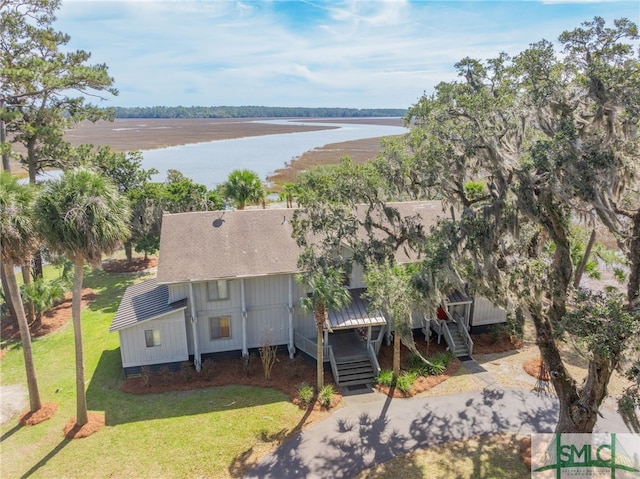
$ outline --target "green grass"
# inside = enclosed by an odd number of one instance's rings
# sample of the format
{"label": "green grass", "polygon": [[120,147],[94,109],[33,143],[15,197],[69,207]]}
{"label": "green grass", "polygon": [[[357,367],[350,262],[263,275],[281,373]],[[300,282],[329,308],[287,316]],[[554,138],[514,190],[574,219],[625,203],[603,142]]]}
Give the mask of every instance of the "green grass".
{"label": "green grass", "polygon": [[[258,458],[269,450],[303,420],[304,412],[291,403],[286,395],[274,389],[238,386],[139,396],[125,394],[118,389],[123,379],[117,333],[107,332],[124,288],[141,278],[133,274],[113,275],[95,270],[85,276],[85,286],[95,289],[99,297],[82,313],[88,410],[105,413],[106,426],[88,438],[69,441],[64,439],[62,430],[66,422],[75,415],[75,383],[73,329],[70,322],[63,328],[45,337],[34,340],[34,358],[42,401],[57,403],[59,408],[53,418],[36,426],[20,427],[16,417],[2,426],[0,478],[103,477],[152,477],[175,478],[208,477],[238,477]],[[0,384],[26,384],[20,343],[7,343],[7,353],[0,362],[1,370]]]}

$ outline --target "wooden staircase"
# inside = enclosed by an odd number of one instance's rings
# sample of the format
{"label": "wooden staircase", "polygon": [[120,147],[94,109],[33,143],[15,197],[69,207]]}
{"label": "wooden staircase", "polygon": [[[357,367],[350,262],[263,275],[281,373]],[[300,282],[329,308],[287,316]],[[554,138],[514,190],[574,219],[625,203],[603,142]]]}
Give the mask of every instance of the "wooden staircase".
{"label": "wooden staircase", "polygon": [[335,362],[338,374],[338,378],[335,378],[337,385],[341,387],[365,384],[373,384],[376,378],[376,374],[368,356],[366,355],[351,356],[336,358]]}
{"label": "wooden staircase", "polygon": [[451,336],[453,340],[454,345],[448,344],[449,348],[455,357],[467,356],[469,353],[463,339],[458,330],[456,326],[450,329]]}

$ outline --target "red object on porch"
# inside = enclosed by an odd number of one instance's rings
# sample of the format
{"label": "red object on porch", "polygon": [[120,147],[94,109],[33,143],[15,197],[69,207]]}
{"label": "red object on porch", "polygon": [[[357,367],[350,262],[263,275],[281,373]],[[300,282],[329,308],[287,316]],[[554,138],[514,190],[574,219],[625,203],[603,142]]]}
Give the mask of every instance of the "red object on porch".
{"label": "red object on porch", "polygon": [[448,316],[445,310],[444,310],[442,306],[439,306],[437,310],[437,318],[441,320],[444,320],[448,319]]}

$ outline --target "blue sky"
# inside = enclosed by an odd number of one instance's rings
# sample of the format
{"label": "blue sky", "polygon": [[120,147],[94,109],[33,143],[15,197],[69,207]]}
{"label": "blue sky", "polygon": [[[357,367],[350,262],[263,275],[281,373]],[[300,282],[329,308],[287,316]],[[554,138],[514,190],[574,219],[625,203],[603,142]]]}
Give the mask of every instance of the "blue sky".
{"label": "blue sky", "polygon": [[105,63],[121,94],[102,103],[106,106],[203,105],[243,105],[378,108],[407,108],[439,82],[455,80],[454,64],[465,56],[482,59],[494,57],[501,52],[515,54],[543,38],[554,42],[562,31],[575,28],[598,14],[611,24],[614,18],[626,17],[638,23],[640,19],[640,1],[547,0],[543,1],[413,1],[391,0],[326,1],[134,0],[64,0],[54,27],[72,36],[68,48],[86,50],[92,53],[91,63]]}

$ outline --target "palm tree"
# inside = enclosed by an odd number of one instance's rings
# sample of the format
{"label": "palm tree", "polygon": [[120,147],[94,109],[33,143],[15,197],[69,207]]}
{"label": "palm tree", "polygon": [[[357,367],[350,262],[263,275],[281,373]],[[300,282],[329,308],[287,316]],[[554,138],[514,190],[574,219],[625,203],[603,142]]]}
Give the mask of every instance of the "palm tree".
{"label": "palm tree", "polygon": [[366,297],[370,299],[370,305],[373,309],[382,310],[391,318],[394,330],[393,357],[393,373],[395,380],[400,376],[401,343],[413,352],[418,353],[413,340],[412,325],[412,310],[420,301],[421,297],[412,282],[411,266],[386,263],[382,264],[369,264],[365,280],[367,287]]}
{"label": "palm tree", "polygon": [[86,169],[77,169],[70,171],[66,171],[58,180],[47,183],[35,206],[38,229],[52,251],[65,255],[74,265],[74,276],[72,290],[72,317],[74,330],[76,365],[77,412],[76,423],[78,427],[88,423],[85,387],[81,319],[81,302],[84,264],[100,265],[102,254],[108,254],[116,250],[128,236],[129,212],[129,204],[125,197],[119,195],[116,187],[105,177]]}
{"label": "palm tree", "polygon": [[298,193],[298,186],[294,183],[285,183],[282,187],[282,191],[279,196],[279,201],[286,201],[287,208],[293,208],[293,202]]}
{"label": "palm tree", "polygon": [[15,178],[8,171],[2,171],[0,175],[0,256],[8,290],[7,294],[13,303],[19,328],[25,365],[30,404],[30,412],[35,412],[42,407],[39,393],[33,358],[30,332],[16,278],[14,266],[25,264],[36,247],[36,236],[34,232],[31,210],[34,197],[33,190],[28,185],[20,185]]}
{"label": "palm tree", "polygon": [[338,268],[330,267],[324,270],[319,269],[299,274],[298,281],[311,289],[310,295],[302,298],[301,304],[304,310],[313,312],[317,331],[317,388],[319,392],[324,385],[323,354],[323,339],[324,327],[327,320],[329,310],[337,310],[349,304],[351,297],[349,291],[343,287],[344,273]]}
{"label": "palm tree", "polygon": [[225,196],[233,200],[236,205],[238,210],[243,210],[247,203],[257,203],[264,200],[265,195],[262,183],[258,175],[254,172],[246,169],[235,170],[230,173],[226,182],[222,184],[222,189]]}

